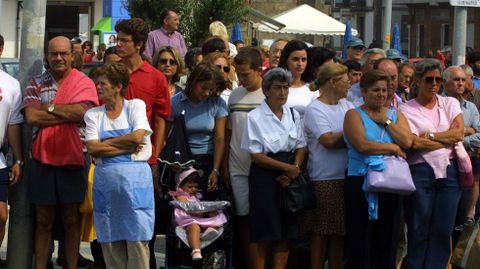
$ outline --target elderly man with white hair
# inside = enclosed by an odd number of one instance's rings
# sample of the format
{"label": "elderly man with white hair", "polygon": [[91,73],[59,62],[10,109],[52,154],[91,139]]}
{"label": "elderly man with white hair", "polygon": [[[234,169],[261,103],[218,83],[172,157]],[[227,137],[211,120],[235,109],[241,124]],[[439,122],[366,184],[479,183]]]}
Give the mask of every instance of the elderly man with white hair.
{"label": "elderly man with white hair", "polygon": [[[464,99],[463,95],[466,90],[466,86],[467,76],[465,70],[458,66],[451,66],[446,69],[443,74],[444,80],[444,94],[451,97],[458,99],[460,103],[464,120],[465,132],[464,145],[471,158],[474,172],[474,181],[475,183],[473,188],[462,188],[461,198],[458,206],[455,224],[456,227],[462,225],[468,221],[473,219],[475,212],[475,205],[478,199],[478,180],[480,176],[480,161],[476,155],[480,148],[480,117],[479,112],[475,104]],[[455,229],[452,235],[453,243],[455,244],[460,234],[459,230]]]}
{"label": "elderly man with white hair", "polygon": [[[384,50],[376,48],[372,48],[365,51],[359,63],[362,65],[362,73],[365,74],[369,71],[374,69],[374,65],[376,61],[382,58],[386,58],[386,54]],[[347,95],[347,100],[353,103],[355,107],[362,105],[364,103],[362,94],[361,94],[359,82],[352,85]]]}
{"label": "elderly man with white hair", "polygon": [[463,94],[463,97],[467,100],[475,104],[480,111],[480,89],[475,88],[474,85],[473,80],[474,76],[473,69],[468,65],[464,64],[459,66],[465,71],[466,75],[465,90]]}

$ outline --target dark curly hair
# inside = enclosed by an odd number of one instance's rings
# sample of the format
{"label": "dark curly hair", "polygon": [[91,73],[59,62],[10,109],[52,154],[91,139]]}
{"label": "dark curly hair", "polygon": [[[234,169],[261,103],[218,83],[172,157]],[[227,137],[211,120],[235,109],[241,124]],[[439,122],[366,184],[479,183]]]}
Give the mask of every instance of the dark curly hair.
{"label": "dark curly hair", "polygon": [[213,52],[223,52],[228,54],[229,52],[229,47],[228,49],[227,44],[224,40],[217,36],[213,36],[208,39],[207,40],[202,46],[202,54],[204,57]]}
{"label": "dark curly hair", "polygon": [[115,26],[115,30],[117,33],[121,32],[128,35],[131,35],[133,41],[135,45],[139,45],[141,41],[142,46],[140,50],[140,54],[142,54],[145,48],[145,45],[148,37],[149,29],[147,23],[143,20],[139,18],[134,18],[130,19],[126,19],[118,21]]}
{"label": "dark curly hair", "polygon": [[318,47],[312,47],[308,48],[307,52],[308,58],[305,72],[303,77],[306,82],[310,82],[316,79],[315,75],[317,68],[324,64],[327,61],[331,60],[335,58],[336,54],[335,52],[327,48],[316,46]]}

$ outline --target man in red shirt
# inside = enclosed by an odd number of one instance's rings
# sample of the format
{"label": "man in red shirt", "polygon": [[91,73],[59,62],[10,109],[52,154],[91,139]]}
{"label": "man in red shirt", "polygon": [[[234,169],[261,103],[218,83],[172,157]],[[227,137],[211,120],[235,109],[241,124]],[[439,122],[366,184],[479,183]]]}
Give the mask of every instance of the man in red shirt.
{"label": "man in red shirt", "polygon": [[[121,20],[114,26],[117,33],[117,49],[116,54],[122,59],[122,63],[126,64],[132,72],[130,76],[130,80],[126,95],[126,99],[140,99],[144,101],[146,105],[147,118],[153,131],[152,140],[153,150],[152,155],[149,161],[152,171],[155,189],[155,195],[159,194],[159,172],[157,159],[163,147],[166,134],[165,120],[170,116],[171,111],[170,98],[168,88],[168,82],[163,74],[148,63],[142,56],[149,33],[148,25],[141,18],[133,18],[131,19]],[[152,256],[153,244],[150,244],[150,252]]]}

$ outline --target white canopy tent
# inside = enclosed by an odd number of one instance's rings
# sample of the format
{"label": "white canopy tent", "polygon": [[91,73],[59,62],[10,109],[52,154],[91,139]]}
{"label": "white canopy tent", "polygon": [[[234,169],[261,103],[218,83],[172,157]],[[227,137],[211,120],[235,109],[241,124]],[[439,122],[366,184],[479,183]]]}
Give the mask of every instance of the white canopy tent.
{"label": "white canopy tent", "polygon": [[[346,25],[339,21],[306,4],[304,4],[272,17],[275,20],[287,26],[277,31],[278,28],[266,22],[254,24],[258,31],[263,32],[293,34],[318,35],[344,35]],[[358,35],[358,31],[352,28],[352,35],[354,36]]]}

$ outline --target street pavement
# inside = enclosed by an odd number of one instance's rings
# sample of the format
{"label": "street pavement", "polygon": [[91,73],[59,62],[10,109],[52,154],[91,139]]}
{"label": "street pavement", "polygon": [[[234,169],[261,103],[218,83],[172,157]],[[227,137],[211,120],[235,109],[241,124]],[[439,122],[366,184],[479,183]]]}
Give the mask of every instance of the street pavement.
{"label": "street pavement", "polygon": [[[157,267],[164,266],[164,257],[165,241],[163,235],[159,235],[157,238],[155,248],[155,255],[157,263]],[[80,246],[80,252],[83,257],[93,260],[93,258],[91,254],[90,247],[89,243],[82,242]],[[4,260],[6,259],[7,253],[8,231],[8,222],[7,224],[7,228],[4,240],[2,245],[0,249],[0,258]],[[61,269],[61,267],[56,264],[57,256],[57,251],[54,251],[52,259],[56,269]],[[58,243],[59,242],[55,241],[55,250],[59,249],[58,248]],[[84,268],[83,266],[78,268]]]}

